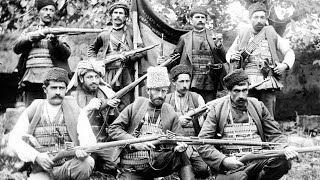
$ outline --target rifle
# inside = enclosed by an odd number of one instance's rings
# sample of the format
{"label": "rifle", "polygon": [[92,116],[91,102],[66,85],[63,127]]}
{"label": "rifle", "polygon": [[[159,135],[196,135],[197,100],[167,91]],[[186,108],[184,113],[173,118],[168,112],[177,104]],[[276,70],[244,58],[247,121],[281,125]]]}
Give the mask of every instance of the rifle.
{"label": "rifle", "polygon": [[[160,45],[158,44],[154,44],[156,45],[152,45],[142,48],[138,48],[133,50],[122,52],[123,55],[127,58],[136,54],[139,53],[146,51],[155,47],[156,46]],[[115,54],[111,54],[106,57],[103,61],[106,65],[117,61],[122,60],[116,55],[118,55],[116,52]]]}
{"label": "rifle", "polygon": [[68,28],[62,27],[60,28],[46,28],[42,30],[45,35],[49,34],[58,35],[68,34],[69,35],[78,35],[88,33],[100,33],[106,30],[102,29],[97,29],[81,28]]}
{"label": "rifle", "polygon": [[[285,157],[284,150],[259,150],[261,151],[256,151],[249,154],[247,154],[243,156],[238,159],[240,162],[245,163],[249,161],[262,159],[266,159],[274,157]],[[306,153],[311,152],[320,151],[320,146],[313,146],[315,147],[310,147],[296,148],[295,151],[299,153]]]}
{"label": "rifle", "polygon": [[[128,85],[117,92],[111,97],[108,99],[112,99],[116,98],[119,99],[121,98],[127,93],[140,83],[142,81],[147,78],[147,74],[145,74],[133,82]],[[104,114],[108,115],[110,109],[110,108],[107,103],[107,101],[104,101],[100,107],[100,108],[98,111],[94,111],[94,112],[90,118],[96,118],[94,117],[102,111],[103,111]],[[179,54],[175,54],[158,66],[162,67],[165,66],[166,66],[181,57],[180,56]],[[108,122],[108,119],[106,119],[103,124],[97,136],[98,137],[104,129],[106,126]],[[108,118],[110,116],[107,116],[107,117]]]}
{"label": "rifle", "polygon": [[[204,105],[197,108],[193,109],[189,111],[184,115],[186,115],[192,118],[193,119],[194,119],[200,116],[204,113],[206,113],[206,111],[208,111],[210,107],[215,105],[215,104],[219,102],[219,99],[215,99],[215,100],[209,102]],[[265,82],[270,80],[270,78],[266,78],[265,80],[252,84],[249,87],[249,89],[252,89],[260,85]]]}

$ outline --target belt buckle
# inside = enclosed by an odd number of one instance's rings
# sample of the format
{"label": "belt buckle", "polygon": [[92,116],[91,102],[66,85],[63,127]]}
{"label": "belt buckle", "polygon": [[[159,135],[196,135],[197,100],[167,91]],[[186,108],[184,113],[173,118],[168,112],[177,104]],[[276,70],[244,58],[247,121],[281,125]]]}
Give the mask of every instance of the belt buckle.
{"label": "belt buckle", "polygon": [[211,67],[209,68],[214,69],[221,69],[222,68],[222,64],[221,63],[217,64],[210,65]]}

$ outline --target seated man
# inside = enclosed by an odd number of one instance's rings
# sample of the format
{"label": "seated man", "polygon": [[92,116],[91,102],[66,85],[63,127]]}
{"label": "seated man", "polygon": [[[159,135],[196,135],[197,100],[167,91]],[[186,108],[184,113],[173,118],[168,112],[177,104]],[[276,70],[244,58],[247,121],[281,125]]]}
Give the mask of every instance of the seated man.
{"label": "seated man", "polygon": [[[55,162],[51,160],[50,155],[54,155],[61,150],[66,148],[67,144],[73,144],[76,146],[84,146],[96,143],[96,139],[90,127],[87,114],[94,109],[94,105],[88,105],[85,109],[81,109],[73,97],[65,96],[67,85],[69,81],[67,71],[60,68],[52,68],[47,73],[45,77],[43,88],[46,95],[46,99],[40,99],[33,101],[31,105],[24,110],[10,134],[8,145],[12,148],[21,160],[25,162],[30,162],[32,170],[29,179],[39,180],[52,179],[88,179],[94,166],[94,160],[85,151],[80,149],[76,150],[76,157],[68,160],[59,160]],[[24,137],[29,137],[28,143],[24,141]]]}
{"label": "seated man", "polygon": [[[149,98],[140,97],[122,111],[116,120],[110,125],[109,132],[110,137],[115,140],[119,140],[130,139],[138,137],[143,137],[153,135],[162,135],[168,130],[178,133],[182,133],[181,125],[175,112],[172,106],[164,102],[170,83],[166,67],[149,67],[147,73],[147,91]],[[124,180],[132,180],[136,179],[145,180],[149,180],[153,178],[169,175],[176,171],[178,171],[182,180],[193,179],[194,177],[189,160],[185,152],[188,146],[182,142],[178,142],[176,146],[172,148],[155,145],[150,142],[144,142],[130,145],[124,148],[124,151],[121,153],[120,158],[121,173],[119,175],[119,179]]]}
{"label": "seated man", "polygon": [[[71,81],[68,86],[68,90],[73,87],[77,87],[69,93],[75,98],[78,104],[81,108],[85,108],[90,102],[95,104],[96,109],[89,114],[89,120],[90,124],[98,142],[106,142],[108,137],[106,129],[111,122],[118,116],[118,111],[117,107],[120,101],[119,99],[110,99],[115,94],[109,85],[104,82],[102,78],[104,77],[105,73],[105,69],[104,65],[102,61],[88,60],[83,60],[78,63],[77,68],[73,77]],[[115,163],[112,159],[112,155],[115,147],[112,147],[107,149],[103,149],[99,151],[94,152],[91,156],[95,158],[96,163],[95,170],[105,173],[110,174],[115,176],[117,172],[115,167]],[[99,112],[102,103],[107,103],[110,109],[107,115],[104,111]]]}
{"label": "seated man", "polygon": [[203,159],[217,174],[216,180],[229,179],[254,180],[275,180],[280,179],[283,175],[287,173],[291,166],[290,160],[298,156],[298,154],[293,147],[287,145],[287,137],[279,130],[279,124],[273,118],[263,103],[254,98],[247,97],[249,88],[248,76],[243,69],[238,69],[227,75],[224,80],[225,85],[229,92],[229,95],[218,99],[217,104],[211,108],[199,134],[199,138],[211,139],[218,138],[228,140],[246,140],[262,142],[274,142],[281,143],[281,146],[276,148],[284,148],[285,154],[285,158],[272,158],[263,160],[255,161],[249,164],[244,164],[236,159],[236,155],[240,156],[255,150],[261,149],[261,147],[226,145],[217,146],[207,145],[198,146],[198,152]]}
{"label": "seated man", "polygon": [[[188,137],[191,136],[197,136],[203,123],[203,116],[193,119],[186,115],[187,112],[200,106],[204,106],[205,102],[201,95],[194,92],[189,91],[191,80],[191,75],[192,73],[190,69],[187,65],[180,64],[172,68],[170,72],[171,81],[175,87],[175,92],[169,93],[166,97],[165,102],[172,105],[179,116],[179,120],[181,124],[184,131],[183,135]],[[196,150],[193,146],[189,146],[187,153],[188,157],[190,157],[191,164],[196,178],[206,178],[210,175],[209,173],[207,164],[205,163],[199,155]]]}

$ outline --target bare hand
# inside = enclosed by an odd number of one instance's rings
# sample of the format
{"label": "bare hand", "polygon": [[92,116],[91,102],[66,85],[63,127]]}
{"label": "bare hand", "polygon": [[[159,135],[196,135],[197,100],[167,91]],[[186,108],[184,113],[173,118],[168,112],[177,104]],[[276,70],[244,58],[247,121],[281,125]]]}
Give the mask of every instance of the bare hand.
{"label": "bare hand", "polygon": [[295,151],[295,147],[291,146],[289,146],[284,149],[285,150],[284,154],[285,154],[287,160],[291,160],[295,158],[298,158],[298,152]]}
{"label": "bare hand", "polygon": [[89,104],[84,107],[85,110],[86,108],[87,112],[89,112],[94,110],[98,110],[100,107],[102,103],[102,102],[101,100],[97,98],[94,98],[90,100]]}
{"label": "bare hand", "polygon": [[121,100],[119,99],[108,99],[107,102],[107,104],[111,107],[115,108],[116,107],[120,104]]}
{"label": "bare hand", "polygon": [[54,163],[48,155],[47,153],[41,153],[37,155],[35,160],[44,170],[48,172],[51,171],[54,164]]}
{"label": "bare hand", "polygon": [[81,160],[84,160],[88,155],[88,154],[85,150],[81,149],[76,149],[75,153],[77,158]]}
{"label": "bare hand", "polygon": [[230,61],[231,63],[235,61],[240,61],[241,60],[241,56],[240,52],[235,52],[237,53],[232,54],[230,58]]}
{"label": "bare hand", "polygon": [[33,42],[33,41],[37,41],[45,38],[46,36],[43,30],[36,30],[38,31],[30,32],[28,33],[29,39],[29,40]]}
{"label": "bare hand", "polygon": [[130,147],[135,150],[141,151],[142,150],[150,150],[155,148],[155,146],[150,142],[142,142],[144,143],[139,143],[131,144]]}
{"label": "bare hand", "polygon": [[244,164],[236,159],[234,156],[230,156],[232,157],[228,157],[224,159],[222,163],[224,167],[225,167],[229,170],[233,170],[238,168],[242,166],[244,166]]}
{"label": "bare hand", "polygon": [[182,126],[184,127],[193,119],[191,117],[186,115],[183,115],[179,117],[179,120]]}
{"label": "bare hand", "polygon": [[177,145],[174,149],[175,153],[177,151],[178,152],[182,152],[186,151],[186,150],[188,146],[185,142],[177,142]]}
{"label": "bare hand", "polygon": [[274,68],[274,72],[279,75],[282,75],[283,72],[288,69],[288,65],[283,63],[280,64],[279,64]]}
{"label": "bare hand", "polygon": [[166,60],[164,56],[158,56],[157,61],[158,66],[159,65],[165,62]]}

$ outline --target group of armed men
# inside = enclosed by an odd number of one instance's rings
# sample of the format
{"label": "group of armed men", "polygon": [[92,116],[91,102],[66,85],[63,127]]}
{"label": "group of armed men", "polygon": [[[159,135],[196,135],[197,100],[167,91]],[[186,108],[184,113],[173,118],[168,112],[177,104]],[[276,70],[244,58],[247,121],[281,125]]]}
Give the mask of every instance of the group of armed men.
{"label": "group of armed men", "polygon": [[[71,73],[68,63],[70,47],[56,36],[51,34],[45,34],[43,29],[53,27],[53,17],[57,7],[53,0],[39,0],[35,2],[40,20],[24,31],[14,44],[13,51],[21,56],[17,70],[23,76],[19,85],[24,91],[24,100],[28,106],[21,115],[10,134],[9,143],[19,158],[30,165],[29,179],[88,179],[94,170],[110,174],[121,180],[145,180],[175,174],[182,180],[193,179],[205,179],[210,176],[218,180],[254,180],[278,180],[290,170],[291,162],[298,154],[293,146],[288,145],[287,138],[281,131],[278,124],[274,119],[276,92],[283,87],[278,77],[292,67],[295,59],[293,51],[285,40],[278,35],[272,27],[266,25],[268,11],[263,3],[252,4],[249,8],[249,17],[252,24],[251,28],[242,29],[227,53],[220,39],[213,39],[211,32],[205,26],[208,15],[204,8],[193,6],[189,17],[194,28],[182,36],[172,54],[179,54],[180,58],[168,67],[149,67],[147,71],[146,89],[148,97],[139,97],[134,100],[131,91],[120,99],[113,98],[115,93],[133,82],[133,63],[146,55],[145,51],[130,57],[125,57],[122,52],[133,49],[133,29],[126,22],[129,17],[129,7],[123,3],[115,3],[108,9],[113,24],[100,34],[89,48],[88,59],[80,61],[71,80]],[[120,148],[112,147],[89,153],[80,147],[76,149],[76,156],[62,161],[53,162],[49,152],[60,150],[68,146],[77,146],[84,147],[98,143],[111,141],[126,140],[154,135],[162,135],[168,130],[183,136],[197,136],[202,139],[246,140],[257,142],[274,142],[280,144],[274,148],[284,150],[286,156],[253,161],[248,163],[239,162],[239,155],[251,152],[255,149],[250,146],[220,145],[212,145],[208,144],[196,146],[188,145],[184,142],[178,142],[174,145],[156,145],[151,142],[144,142],[126,145]],[[213,101],[206,114],[195,119],[185,114],[191,110]],[[102,61],[97,60],[97,54],[101,51],[107,60],[110,54],[122,60],[105,65]],[[241,67],[228,74],[223,63],[238,64],[242,63]],[[225,89],[229,95],[216,99],[216,92]],[[252,48],[252,41],[262,34],[256,46]],[[248,56],[244,58],[241,50],[250,48]],[[163,63],[167,58],[157,57],[158,64]],[[248,85],[263,82],[250,90]],[[107,105],[108,111],[101,109],[101,105]],[[175,89],[169,93],[171,82]],[[278,58],[279,51],[284,58]]]}

